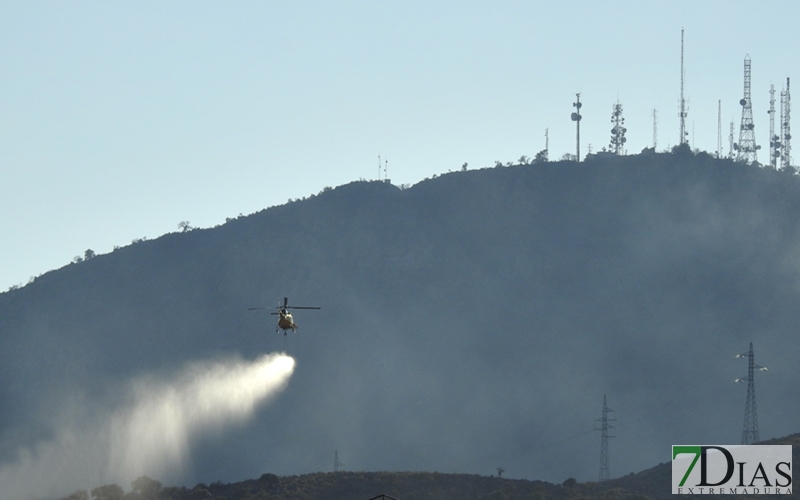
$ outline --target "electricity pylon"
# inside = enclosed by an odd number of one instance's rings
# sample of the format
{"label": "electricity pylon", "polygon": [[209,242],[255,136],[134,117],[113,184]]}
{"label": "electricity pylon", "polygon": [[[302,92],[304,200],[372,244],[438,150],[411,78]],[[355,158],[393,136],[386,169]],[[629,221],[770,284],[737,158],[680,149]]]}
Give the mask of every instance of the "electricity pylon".
{"label": "electricity pylon", "polygon": [[767,368],[754,363],[754,358],[753,345],[751,341],[749,348],[749,352],[741,353],[734,356],[738,358],[748,357],[748,374],[746,378],[739,378],[735,379],[735,383],[748,382],[742,438],[742,445],[752,444],[759,441],[758,421],[757,416],[756,399],[754,385],[754,375],[755,371],[767,371]]}
{"label": "electricity pylon", "polygon": [[606,395],[604,395],[602,418],[595,420],[594,430],[601,430],[601,450],[599,476],[600,482],[610,479],[610,465],[608,443],[608,438],[616,437],[615,427],[608,422],[616,421],[615,411],[607,407]]}

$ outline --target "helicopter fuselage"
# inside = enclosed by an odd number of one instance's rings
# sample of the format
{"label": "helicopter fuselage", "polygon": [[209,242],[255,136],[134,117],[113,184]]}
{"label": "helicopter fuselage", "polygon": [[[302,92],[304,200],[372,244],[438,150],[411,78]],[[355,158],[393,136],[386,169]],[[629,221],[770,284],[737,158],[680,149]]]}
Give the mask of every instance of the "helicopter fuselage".
{"label": "helicopter fuselage", "polygon": [[279,313],[278,328],[284,330],[284,332],[291,329],[295,333],[297,329],[297,325],[293,322],[293,318],[290,312],[282,310]]}

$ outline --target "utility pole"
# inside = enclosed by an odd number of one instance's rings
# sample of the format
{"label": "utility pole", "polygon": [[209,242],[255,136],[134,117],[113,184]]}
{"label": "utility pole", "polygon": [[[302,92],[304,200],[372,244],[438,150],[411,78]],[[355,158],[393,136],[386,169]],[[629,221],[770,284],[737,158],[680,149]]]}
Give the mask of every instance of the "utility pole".
{"label": "utility pole", "polygon": [[615,411],[607,407],[606,395],[604,395],[603,403],[602,418],[595,420],[594,430],[601,430],[601,450],[599,476],[600,482],[610,479],[610,464],[608,444],[608,438],[616,437],[615,431],[615,427],[608,422],[616,421]]}
{"label": "utility pole", "polygon": [[748,383],[744,420],[742,435],[742,444],[745,445],[753,444],[759,441],[759,435],[754,380],[754,375],[755,371],[767,371],[766,367],[761,366],[754,364],[754,356],[753,345],[751,341],[749,348],[749,352],[742,353],[735,355],[735,358],[748,358],[748,374],[746,378],[737,378],[734,382],[739,383],[744,382]]}

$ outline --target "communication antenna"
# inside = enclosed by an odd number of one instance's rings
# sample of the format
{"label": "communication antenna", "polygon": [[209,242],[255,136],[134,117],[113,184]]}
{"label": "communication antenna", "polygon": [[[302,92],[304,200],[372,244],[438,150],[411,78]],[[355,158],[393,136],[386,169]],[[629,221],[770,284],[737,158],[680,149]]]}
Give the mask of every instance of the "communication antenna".
{"label": "communication antenna", "polygon": [[744,423],[742,434],[742,444],[747,445],[755,443],[759,441],[759,437],[754,380],[754,375],[755,371],[768,371],[766,367],[761,366],[754,364],[754,358],[753,345],[751,341],[749,348],[749,352],[742,353],[735,355],[735,358],[748,358],[748,374],[746,378],[738,378],[733,381],[737,383],[748,382],[745,410]]}
{"label": "communication antenna", "polygon": [[781,145],[779,137],[775,135],[775,122],[774,118],[775,112],[775,98],[774,96],[775,92],[774,85],[770,84],[770,107],[768,111],[770,118],[769,130],[770,144],[770,164],[773,169],[777,168],[777,161],[780,156],[779,150]]}
{"label": "communication antenna", "polygon": [[625,121],[622,115],[622,104],[617,100],[612,109],[611,124],[612,122],[613,127],[611,131],[610,149],[612,149],[616,155],[625,155],[624,145],[626,142],[625,134],[627,130],[624,126]]}
{"label": "communication antenna", "polygon": [[606,395],[604,395],[603,403],[602,418],[595,420],[594,430],[601,430],[601,451],[599,477],[600,482],[610,479],[609,460],[608,438],[616,437],[616,431],[614,426],[608,423],[616,420],[615,411],[607,407]]}
{"label": "communication antenna", "polygon": [[687,116],[686,104],[684,96],[684,83],[685,78],[684,65],[684,30],[682,27],[681,34],[681,79],[680,102],[680,134],[679,145],[687,144],[688,134],[686,130],[685,119]]}
{"label": "communication antenna", "polygon": [[388,160],[385,160],[384,165],[384,181],[385,183],[389,183],[391,182],[389,178],[388,177]]}
{"label": "communication antenna", "polygon": [[334,465],[334,472],[339,472],[342,470],[344,470],[345,464],[339,461],[338,454],[338,450],[339,449],[335,450]]}
{"label": "communication antenna", "polygon": [[780,139],[782,142],[781,165],[782,169],[787,169],[791,167],[791,150],[790,115],[790,81],[787,77],[785,91],[781,91],[781,135]]}
{"label": "communication antenna", "polygon": [[657,148],[657,110],[653,108],[653,114],[652,112],[653,118],[653,150],[655,151]]}
{"label": "communication antenna", "polygon": [[577,110],[571,114],[571,119],[576,122],[576,161],[580,163],[580,122],[582,118],[580,111],[582,104],[580,101],[580,93],[576,93],[576,102],[573,103],[573,105]]}
{"label": "communication antenna", "polygon": [[545,130],[545,137],[546,141],[545,150],[545,154],[544,161],[547,162],[549,161],[549,130],[547,127]]}
{"label": "communication antenna", "polygon": [[722,155],[722,142],[721,107],[721,100],[718,100],[718,130],[717,151],[716,153],[717,159],[720,159]]}
{"label": "communication antenna", "polygon": [[734,125],[735,125],[733,120],[732,119],[730,123],[729,142],[729,152],[728,156],[729,160],[734,158],[734,153],[736,146],[734,142]]}
{"label": "communication antenna", "polygon": [[744,95],[740,102],[742,109],[742,114],[739,138],[739,143],[734,145],[737,150],[737,161],[749,163],[757,163],[757,150],[761,148],[756,145],[752,112],[751,93],[751,61],[748,53],[744,60]]}
{"label": "communication antenna", "polygon": [[379,153],[378,158],[378,181],[380,181],[381,175],[381,167],[382,165],[381,160],[381,156]]}

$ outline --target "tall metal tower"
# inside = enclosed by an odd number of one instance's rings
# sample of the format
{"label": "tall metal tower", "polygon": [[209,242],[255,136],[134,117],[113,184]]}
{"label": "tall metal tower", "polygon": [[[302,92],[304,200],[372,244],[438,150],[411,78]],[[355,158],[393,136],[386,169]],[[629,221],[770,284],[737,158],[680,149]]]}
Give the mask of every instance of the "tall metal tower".
{"label": "tall metal tower", "polygon": [[754,371],[767,371],[766,367],[761,366],[754,364],[754,358],[753,345],[751,341],[749,348],[749,352],[741,353],[734,356],[738,358],[748,357],[748,374],[746,378],[739,378],[735,379],[735,383],[748,382],[743,431],[742,432],[742,444],[752,444],[759,441],[759,437],[754,380]]}
{"label": "tall metal tower", "polygon": [[686,104],[684,96],[684,83],[685,78],[684,65],[684,31],[682,27],[681,34],[681,79],[680,102],[680,135],[679,144],[682,145],[688,143],[688,133],[686,129],[685,120],[687,116]]}
{"label": "tall metal tower", "polygon": [[768,113],[770,117],[769,131],[770,143],[770,164],[773,169],[777,168],[777,161],[780,156],[779,150],[781,146],[779,137],[775,133],[775,98],[774,96],[775,92],[774,85],[770,84],[770,107]]}
{"label": "tall metal tower", "polygon": [[599,481],[605,481],[610,479],[610,472],[609,467],[610,463],[609,459],[608,438],[616,437],[615,427],[608,422],[616,421],[615,411],[607,407],[606,395],[604,395],[602,415],[600,419],[595,420],[594,430],[601,430],[601,450],[599,476]]}
{"label": "tall metal tower", "polygon": [[618,100],[613,106],[611,120],[613,127],[611,131],[610,147],[616,155],[625,155],[624,145],[626,142],[625,134],[627,130],[624,126],[625,119],[622,115],[622,105]]}
{"label": "tall metal tower", "polygon": [[334,472],[338,472],[344,468],[345,464],[339,461],[338,454],[338,450],[339,449],[335,450],[334,465]]}
{"label": "tall metal tower", "polygon": [[734,139],[734,122],[733,119],[730,123],[729,140],[729,149],[728,158],[732,160],[735,156],[734,153],[736,146]]}
{"label": "tall metal tower", "polygon": [[739,141],[735,146],[737,150],[737,161],[749,163],[757,163],[757,150],[761,148],[756,145],[751,102],[751,61],[748,53],[744,60],[744,97],[739,101],[742,108],[742,115],[740,128]]}
{"label": "tall metal tower", "polygon": [[791,167],[791,150],[790,115],[790,80],[787,78],[785,90],[781,92],[781,131],[780,140],[782,141],[781,164],[781,168],[784,170]]}
{"label": "tall metal tower", "polygon": [[582,118],[580,111],[582,105],[580,101],[580,93],[576,93],[576,102],[573,103],[573,105],[577,110],[571,114],[571,119],[576,122],[576,161],[580,163],[580,122]]}
{"label": "tall metal tower", "polygon": [[718,100],[718,133],[717,148],[716,155],[717,159],[720,159],[722,155],[722,143],[721,106],[721,100]]}
{"label": "tall metal tower", "polygon": [[657,148],[657,110],[653,108],[653,147],[654,153]]}

